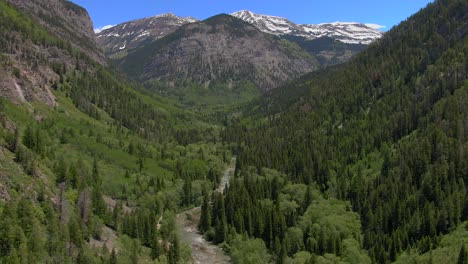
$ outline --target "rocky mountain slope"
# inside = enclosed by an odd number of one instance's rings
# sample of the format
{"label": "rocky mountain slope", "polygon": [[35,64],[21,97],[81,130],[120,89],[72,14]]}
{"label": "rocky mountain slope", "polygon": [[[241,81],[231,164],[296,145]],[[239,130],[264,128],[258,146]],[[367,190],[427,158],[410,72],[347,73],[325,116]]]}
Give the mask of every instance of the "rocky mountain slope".
{"label": "rocky mountain slope", "polygon": [[263,32],[275,35],[290,35],[304,37],[310,39],[314,39],[324,37],[329,37],[337,40],[343,43],[352,44],[363,44],[367,45],[383,36],[383,32],[379,31],[377,25],[352,22],[341,22],[314,24],[296,24],[285,18],[281,17],[257,14],[247,10],[243,10],[230,14],[233,16],[241,19],[249,23],[254,25]]}
{"label": "rocky mountain slope", "polygon": [[189,79],[193,82],[208,85],[215,80],[232,85],[241,80],[248,80],[254,83],[263,91],[271,90],[286,81],[318,68],[318,64],[315,58],[293,43],[278,38],[262,32],[252,25],[230,15],[218,15],[204,21],[188,24],[181,27],[173,33],[152,43],[131,52],[124,58],[118,61],[118,65],[131,76],[143,81],[153,80],[174,81],[181,79]]}
{"label": "rocky mountain slope", "polygon": [[97,43],[103,50],[108,57],[116,57],[126,55],[127,50],[135,48],[147,42],[159,39],[177,30],[180,26],[198,21],[198,20],[190,17],[182,18],[170,13],[169,13],[147,18],[140,19],[123,23],[102,31],[98,33],[96,37]]}
{"label": "rocky mountain slope", "polygon": [[[52,91],[57,88],[58,84],[63,81],[63,75],[77,68],[85,68],[89,64],[105,63],[106,59],[96,46],[94,41],[93,26],[88,14],[85,10],[67,1],[53,0],[45,2],[34,0],[30,1],[12,0],[7,3],[2,0],[0,11],[0,33],[1,38],[0,53],[0,95],[15,101],[39,101],[51,106],[55,106],[55,96]],[[23,11],[19,14],[16,9]]]}
{"label": "rocky mountain slope", "polygon": [[[296,24],[285,18],[265,15],[260,15],[244,10],[230,14],[254,26],[263,32],[295,43],[301,48],[318,59],[319,64],[323,66],[338,64],[346,61],[366,47],[373,41],[381,37],[383,33],[377,29],[377,25],[348,22],[339,22],[314,25],[310,24]],[[145,46],[174,32],[182,26],[198,21],[190,17],[183,18],[169,13],[147,18],[126,22],[97,33],[97,43],[109,57],[121,60],[130,53]],[[161,68],[168,68],[160,62],[154,64]],[[295,76],[279,77],[280,80],[289,79]],[[211,46],[216,42],[204,43]],[[310,70],[306,67],[302,73]],[[151,77],[160,78],[160,74]],[[132,70],[132,74],[140,74]],[[131,57],[128,61],[134,61]],[[207,78],[201,78],[204,82]],[[162,45],[160,41],[158,45]]]}
{"label": "rocky mountain slope", "polygon": [[55,35],[65,40],[69,40],[73,47],[84,52],[96,61],[102,64],[106,64],[106,58],[96,46],[95,37],[93,29],[93,23],[87,11],[83,8],[67,0],[49,0],[45,1],[39,0],[7,0],[11,5],[16,7]]}

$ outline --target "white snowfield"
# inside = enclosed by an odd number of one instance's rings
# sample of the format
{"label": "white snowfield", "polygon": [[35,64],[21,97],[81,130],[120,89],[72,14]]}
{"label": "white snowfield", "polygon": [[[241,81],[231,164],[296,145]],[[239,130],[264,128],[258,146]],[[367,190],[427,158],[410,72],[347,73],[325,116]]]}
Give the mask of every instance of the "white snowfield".
{"label": "white snowfield", "polygon": [[313,39],[323,37],[330,37],[344,43],[355,44],[369,44],[375,40],[381,38],[383,34],[379,29],[384,27],[376,24],[368,24],[353,22],[339,22],[315,24],[296,24],[285,18],[273,16],[257,14],[247,10],[243,10],[230,14],[233,16],[241,19],[255,26],[263,32],[275,35],[290,35],[301,36],[309,39]]}

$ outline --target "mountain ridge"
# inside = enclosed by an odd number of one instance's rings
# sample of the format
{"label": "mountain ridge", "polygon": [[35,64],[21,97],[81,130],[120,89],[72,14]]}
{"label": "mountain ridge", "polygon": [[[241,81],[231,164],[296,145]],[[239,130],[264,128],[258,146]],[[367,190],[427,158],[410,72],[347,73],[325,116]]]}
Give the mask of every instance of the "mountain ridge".
{"label": "mountain ridge", "polygon": [[262,32],[252,25],[242,20],[226,14],[221,14],[202,21],[183,25],[174,32],[147,45],[132,51],[126,56],[116,62],[130,76],[145,81],[156,79],[170,82],[181,78],[190,79],[196,83],[208,86],[214,81],[220,81],[226,83],[237,82],[241,80],[249,80],[256,84],[260,90],[265,91],[269,90],[288,80],[314,70],[319,67],[314,57],[292,43]]}
{"label": "mountain ridge", "polygon": [[384,34],[376,28],[379,26],[375,24],[369,24],[354,22],[340,22],[313,24],[296,24],[284,17],[258,14],[248,10],[242,10],[230,14],[254,25],[262,31],[274,35],[291,35],[305,37],[310,39],[314,39],[326,36],[333,38],[341,42],[349,44],[365,44],[367,45],[379,38]]}
{"label": "mountain ridge", "polygon": [[[328,37],[345,44],[356,44],[367,45],[379,38],[384,34],[378,30],[379,25],[354,22],[340,22],[313,24],[296,24],[284,17],[257,14],[247,10],[241,10],[227,15],[229,15],[239,18],[255,26],[263,32],[277,36],[288,36],[303,37],[309,40],[313,40]],[[96,33],[97,44],[104,50],[105,54],[113,58],[125,56],[129,50],[137,47],[145,43],[159,39],[173,32],[178,28],[183,25],[196,22],[201,20],[191,17],[181,17],[171,13],[165,13],[149,17],[127,21],[107,28]]]}
{"label": "mountain ridge", "polygon": [[128,49],[132,49],[144,44],[146,42],[157,40],[177,30],[180,26],[198,21],[197,19],[190,17],[179,17],[172,13],[167,13],[153,16],[121,23],[103,30],[96,34],[96,42],[103,50],[106,55],[110,57],[122,56],[122,52],[125,53]]}

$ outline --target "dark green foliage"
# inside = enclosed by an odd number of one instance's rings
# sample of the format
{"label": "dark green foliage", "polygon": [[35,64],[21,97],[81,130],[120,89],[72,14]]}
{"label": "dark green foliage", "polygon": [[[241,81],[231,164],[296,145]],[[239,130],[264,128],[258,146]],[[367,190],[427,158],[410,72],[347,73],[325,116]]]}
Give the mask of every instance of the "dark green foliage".
{"label": "dark green foliage", "polygon": [[468,253],[464,244],[463,244],[460,250],[460,252],[458,257],[457,264],[464,264],[468,263]]}
{"label": "dark green foliage", "polygon": [[109,260],[109,264],[117,264],[117,258],[116,254],[115,249],[113,249]]}
{"label": "dark green foliage", "polygon": [[158,232],[153,232],[155,233],[154,236],[152,243],[153,243],[151,249],[151,257],[154,259],[156,259],[164,253],[163,248],[161,244],[160,237],[158,234]]}
{"label": "dark green foliage", "polygon": [[[222,132],[222,144],[218,138],[218,129],[207,125],[193,125],[194,117],[177,110],[171,111],[156,107],[161,101],[143,95],[109,70],[90,63],[73,69],[61,63],[51,63],[50,68],[61,77],[54,85],[61,104],[54,109],[45,110],[33,104],[37,113],[13,112],[22,106],[1,105],[16,125],[14,130],[3,124],[0,129],[2,157],[0,187],[6,186],[9,197],[0,203],[0,262],[13,263],[91,263],[105,260],[115,264],[120,256],[127,262],[137,263],[143,253],[154,259],[168,258],[170,263],[183,262],[174,213],[178,208],[201,205],[200,231],[230,249],[234,261],[240,263],[287,263],[302,251],[304,261],[315,263],[331,256],[352,263],[385,263],[397,260],[406,250],[428,255],[437,249],[443,236],[468,219],[466,118],[468,113],[467,50],[466,40],[467,2],[459,0],[440,0],[391,30],[387,35],[349,63],[306,76],[262,99],[245,119],[219,118],[227,126]],[[0,0],[0,52],[11,52],[20,37],[29,40],[37,45],[50,46],[81,56],[62,40],[54,37]],[[228,161],[227,148],[237,154],[235,175],[223,193],[212,193],[221,180],[221,160]],[[88,241],[102,239],[103,229],[130,241],[118,250],[90,249]],[[466,263],[467,254],[464,244],[459,251],[458,263]],[[207,23],[230,19],[220,15]],[[71,4],[67,8],[72,12],[83,11]],[[249,121],[258,121],[253,127]]]}
{"label": "dark green foliage", "polygon": [[211,226],[211,218],[212,220],[211,213],[211,209],[210,200],[208,194],[208,193],[204,188],[203,193],[203,202],[201,206],[201,213],[200,220],[198,228],[200,232],[204,233],[208,231]]}
{"label": "dark green foliage", "polygon": [[176,235],[173,240],[169,250],[169,263],[171,264],[175,264],[179,263],[180,257],[180,242],[178,236]]}
{"label": "dark green foliage", "polygon": [[[298,44],[302,48],[308,52],[316,56],[321,65],[325,66],[337,64],[342,63],[349,58],[347,53],[355,54],[364,50],[368,46],[363,44],[351,44],[343,43],[332,38],[328,37],[322,37],[310,40],[300,36],[289,35],[285,35],[280,37],[285,39]],[[321,55],[323,51],[327,55]],[[330,57],[330,53],[334,55]]]}
{"label": "dark green foliage", "polygon": [[[467,220],[463,209],[467,194],[467,148],[464,123],[468,114],[466,103],[468,99],[466,23],[468,7],[466,0],[437,1],[391,30],[380,40],[373,44],[349,63],[312,74],[272,93],[261,101],[256,111],[246,110],[268,117],[251,128],[244,122],[233,120],[223,133],[224,141],[238,144],[236,171],[241,173],[250,166],[274,168],[286,174],[293,183],[315,185],[328,196],[351,201],[353,210],[361,216],[364,244],[374,262],[382,263],[393,260],[407,247],[417,247],[420,253],[427,252],[438,245],[438,237],[452,230],[462,221]],[[317,252],[314,245],[312,252],[323,254],[329,252],[341,255],[340,242],[332,235],[318,232]],[[382,161],[382,166],[366,175],[361,164],[374,153],[378,153],[377,164]],[[270,246],[275,235],[269,232],[271,219],[255,219],[253,225],[265,225],[262,238]],[[235,197],[247,197],[256,191],[239,192],[237,185],[233,184],[228,191],[226,200],[229,204],[229,192],[236,192]],[[260,184],[253,182],[245,185],[247,189]],[[248,204],[239,202],[242,208],[249,208]],[[238,225],[241,233],[246,226]],[[240,217],[233,215],[233,223]],[[302,210],[310,202],[305,201]],[[271,199],[276,200],[272,191]]]}

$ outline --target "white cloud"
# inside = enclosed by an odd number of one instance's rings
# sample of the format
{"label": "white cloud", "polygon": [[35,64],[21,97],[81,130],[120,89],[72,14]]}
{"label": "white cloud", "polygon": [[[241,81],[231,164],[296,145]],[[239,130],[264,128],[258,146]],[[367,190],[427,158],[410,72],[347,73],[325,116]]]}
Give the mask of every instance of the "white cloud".
{"label": "white cloud", "polygon": [[385,25],[381,25],[377,24],[367,23],[368,24],[364,24],[367,26],[374,29],[378,30],[386,28],[386,26]]}
{"label": "white cloud", "polygon": [[108,25],[104,26],[100,28],[95,28],[94,31],[97,35],[98,34],[104,30],[114,27],[116,25]]}

